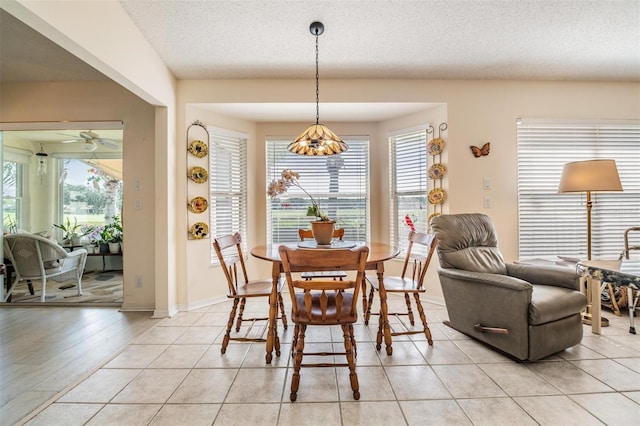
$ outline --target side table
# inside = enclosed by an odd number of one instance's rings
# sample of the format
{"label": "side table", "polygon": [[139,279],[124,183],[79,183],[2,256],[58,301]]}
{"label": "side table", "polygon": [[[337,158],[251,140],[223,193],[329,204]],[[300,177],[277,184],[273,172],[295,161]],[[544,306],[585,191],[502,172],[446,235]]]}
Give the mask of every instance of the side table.
{"label": "side table", "polygon": [[[628,294],[628,304],[630,325],[629,332],[636,335],[634,321],[635,309],[640,296],[637,291],[640,289],[640,260],[632,260],[624,259],[622,260],[610,260],[580,261],[577,265],[577,270],[579,274],[587,279],[587,284],[594,289],[600,289],[600,291],[592,291],[592,332],[599,335],[601,331],[600,317],[601,307],[601,291],[607,283],[619,287],[626,287]],[[633,298],[633,290],[636,290],[636,294]]]}

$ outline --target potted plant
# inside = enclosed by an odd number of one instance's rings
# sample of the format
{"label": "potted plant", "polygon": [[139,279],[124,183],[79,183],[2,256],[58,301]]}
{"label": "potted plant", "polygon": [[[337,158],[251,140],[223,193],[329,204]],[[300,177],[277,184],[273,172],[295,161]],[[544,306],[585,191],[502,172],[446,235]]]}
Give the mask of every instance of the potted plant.
{"label": "potted plant", "polygon": [[102,225],[98,227],[94,227],[92,231],[84,237],[89,241],[89,245],[87,249],[89,253],[100,253],[99,247],[102,240],[101,235],[103,229]]}
{"label": "potted plant", "polygon": [[300,174],[290,169],[286,169],[282,171],[280,179],[272,181],[268,187],[268,193],[272,198],[282,193],[286,193],[289,187],[295,186],[301,189],[311,200],[311,206],[308,207],[306,215],[315,217],[317,219],[311,222],[312,231],[317,244],[320,245],[326,245],[330,244],[333,238],[333,233],[335,225],[335,220],[330,219],[321,209],[317,201],[299,184]]}
{"label": "potted plant", "polygon": [[77,223],[77,217],[74,216],[74,220],[73,225],[70,220],[67,216],[62,224],[54,224],[53,226],[63,231],[63,244],[69,244],[73,246],[81,246],[81,238],[89,234],[94,230],[94,226],[85,225],[81,225]]}
{"label": "potted plant", "polygon": [[[123,232],[122,224],[119,216],[114,216],[111,223],[105,224],[100,234],[102,244],[108,244],[108,251],[111,253],[118,253],[120,250],[120,243],[122,242]],[[101,247],[101,252],[103,252],[103,248]]]}

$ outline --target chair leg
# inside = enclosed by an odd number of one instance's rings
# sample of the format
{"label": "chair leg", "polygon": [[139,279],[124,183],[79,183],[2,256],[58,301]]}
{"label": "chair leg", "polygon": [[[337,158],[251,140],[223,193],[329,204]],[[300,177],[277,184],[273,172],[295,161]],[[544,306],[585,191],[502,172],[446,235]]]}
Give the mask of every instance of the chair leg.
{"label": "chair leg", "polygon": [[42,279],[41,284],[42,282],[41,295],[41,301],[43,304],[46,300],[46,277],[43,276]]}
{"label": "chair leg", "polygon": [[[273,330],[274,347],[276,354],[277,357],[280,357],[281,353],[280,340],[279,341],[277,322],[277,318],[279,317],[278,312],[278,304],[276,300],[276,304],[275,309],[276,309],[275,316],[275,321],[274,319],[273,325],[272,332]],[[284,312],[281,313],[284,314]]]}
{"label": "chair leg", "polygon": [[279,293],[278,298],[280,307],[281,315],[281,320],[283,325],[283,329],[286,330],[288,329],[287,319],[285,311],[285,309],[282,296]]}
{"label": "chair leg", "polygon": [[363,279],[362,282],[362,299],[363,309],[363,313],[366,312],[367,307],[369,303],[367,300],[366,294],[366,279]]}
{"label": "chair leg", "polygon": [[297,398],[297,392],[299,388],[300,376],[300,370],[303,356],[304,344],[305,333],[306,329],[306,325],[299,325],[301,326],[296,325],[298,331],[296,347],[294,359],[294,372],[292,376],[290,399],[293,402],[295,402]]}
{"label": "chair leg", "polygon": [[405,302],[407,307],[407,315],[408,315],[411,326],[414,326],[415,324],[413,312],[411,308],[411,301],[408,293],[404,293]]}
{"label": "chair leg", "polygon": [[383,338],[384,317],[383,317],[382,313],[380,313],[379,317],[378,332],[377,330],[376,341],[376,350],[380,351]]}
{"label": "chair leg", "polygon": [[360,400],[359,385],[356,370],[355,358],[353,349],[352,342],[354,338],[351,330],[354,328],[350,325],[342,325],[344,340],[345,351],[348,364],[350,372],[350,381],[351,387],[353,391],[353,396],[355,400]]}
{"label": "chair leg", "polygon": [[230,333],[233,326],[235,316],[239,300],[240,299],[234,298],[233,303],[228,322],[225,336],[224,336],[221,349],[221,353],[224,354],[230,339]]}
{"label": "chair leg", "polygon": [[368,300],[367,307],[364,314],[364,319],[365,325],[368,325],[370,319],[371,313],[371,308],[373,303],[374,293],[374,288],[375,287],[371,286],[370,292]]}
{"label": "chair leg", "polygon": [[82,291],[82,285],[81,281],[82,279],[82,275],[83,271],[79,269],[77,271],[77,295],[80,296],[83,294]]}
{"label": "chair leg", "polygon": [[352,324],[349,325],[349,329],[351,340],[351,344],[352,342],[354,356],[357,358],[357,345],[355,337],[354,328]]}
{"label": "chair leg", "polygon": [[242,298],[240,304],[240,308],[236,324],[236,332],[239,332],[241,327],[242,319],[246,302],[246,298]]}
{"label": "chair leg", "polygon": [[423,307],[422,306],[419,298],[419,294],[414,292],[414,296],[418,311],[420,318],[422,322],[425,335],[429,345],[432,346],[433,344],[432,336],[429,328],[427,322]]}
{"label": "chair leg", "polygon": [[12,284],[11,282],[11,284],[6,291],[3,302],[11,302],[12,297],[12,293],[14,289],[19,282],[19,278],[17,275],[16,278]]}
{"label": "chair leg", "polygon": [[293,336],[291,348],[292,352],[291,355],[293,359],[295,357],[297,341],[298,341],[299,327],[301,327],[297,324],[295,324],[294,329],[294,334]]}

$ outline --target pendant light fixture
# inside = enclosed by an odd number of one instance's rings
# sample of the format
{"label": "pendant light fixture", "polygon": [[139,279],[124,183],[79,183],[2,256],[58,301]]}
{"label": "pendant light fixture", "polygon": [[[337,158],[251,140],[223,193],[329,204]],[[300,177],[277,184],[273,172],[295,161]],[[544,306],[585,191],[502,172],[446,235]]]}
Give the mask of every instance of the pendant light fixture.
{"label": "pendant light fixture", "polygon": [[43,150],[43,144],[39,144],[41,145],[41,150],[35,154],[37,159],[37,175],[40,176],[46,175],[47,173],[48,154]]}
{"label": "pendant light fixture", "polygon": [[310,126],[291,143],[287,146],[289,151],[296,154],[310,156],[324,156],[338,154],[347,151],[348,147],[344,141],[324,125],[319,122],[319,71],[318,48],[318,38],[324,31],[324,25],[320,22],[313,22],[310,26],[310,33],[315,36],[316,46],[316,123]]}

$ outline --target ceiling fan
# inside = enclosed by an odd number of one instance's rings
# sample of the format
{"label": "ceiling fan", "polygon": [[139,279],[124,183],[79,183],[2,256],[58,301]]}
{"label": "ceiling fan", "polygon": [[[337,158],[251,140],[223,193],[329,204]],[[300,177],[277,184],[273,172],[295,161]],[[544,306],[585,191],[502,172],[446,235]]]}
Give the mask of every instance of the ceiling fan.
{"label": "ceiling fan", "polygon": [[[79,132],[79,137],[74,139],[66,140],[62,141],[62,143],[83,143],[83,150],[91,152],[97,149],[98,144],[110,149],[115,150],[119,149],[119,144],[115,140],[102,138],[96,133],[90,131],[83,131]],[[68,136],[73,136],[75,135],[70,135],[62,134]]]}

